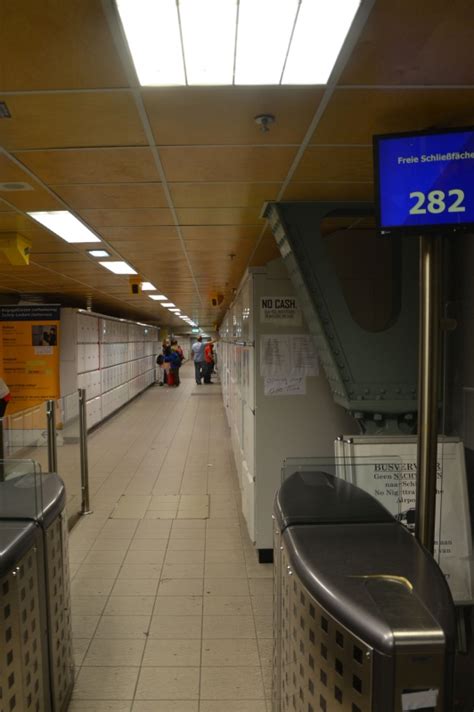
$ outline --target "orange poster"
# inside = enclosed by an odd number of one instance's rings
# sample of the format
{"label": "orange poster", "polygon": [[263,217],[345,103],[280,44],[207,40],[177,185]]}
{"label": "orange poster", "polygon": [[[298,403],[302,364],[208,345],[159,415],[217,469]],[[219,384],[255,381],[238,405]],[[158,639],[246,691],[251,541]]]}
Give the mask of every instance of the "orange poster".
{"label": "orange poster", "polygon": [[25,305],[23,306],[0,306],[1,349],[2,361],[0,365],[2,376],[9,387],[12,397],[7,410],[9,414],[30,408],[46,400],[60,398],[59,353],[59,328],[60,310],[58,305]]}

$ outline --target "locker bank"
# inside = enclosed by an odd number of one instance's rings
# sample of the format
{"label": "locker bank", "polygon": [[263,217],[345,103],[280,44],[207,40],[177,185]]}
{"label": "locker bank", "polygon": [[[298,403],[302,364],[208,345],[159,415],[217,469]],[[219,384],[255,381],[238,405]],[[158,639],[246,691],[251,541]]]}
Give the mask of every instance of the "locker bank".
{"label": "locker bank", "polygon": [[463,0],[390,0],[43,0],[2,1],[0,7],[0,712],[465,712],[474,711],[473,648],[474,386],[473,356],[474,174],[473,6]]}

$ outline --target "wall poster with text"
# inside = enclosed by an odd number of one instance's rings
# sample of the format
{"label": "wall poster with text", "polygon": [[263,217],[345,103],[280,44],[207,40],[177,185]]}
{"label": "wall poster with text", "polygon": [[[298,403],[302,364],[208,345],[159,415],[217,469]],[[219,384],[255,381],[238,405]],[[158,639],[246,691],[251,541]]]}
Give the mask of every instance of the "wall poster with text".
{"label": "wall poster with text", "polygon": [[44,401],[58,399],[60,395],[60,378],[59,339],[60,307],[56,305],[20,305],[18,306],[0,306],[1,350],[0,368],[2,376],[11,391],[12,396],[7,415],[33,407]]}

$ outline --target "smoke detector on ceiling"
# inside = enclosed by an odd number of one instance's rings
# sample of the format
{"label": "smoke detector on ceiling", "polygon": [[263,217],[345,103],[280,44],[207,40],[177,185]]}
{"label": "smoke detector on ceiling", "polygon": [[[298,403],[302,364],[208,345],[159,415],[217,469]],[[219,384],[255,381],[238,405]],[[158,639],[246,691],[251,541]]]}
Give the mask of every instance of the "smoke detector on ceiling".
{"label": "smoke detector on ceiling", "polygon": [[259,127],[262,133],[266,133],[270,131],[270,127],[275,123],[276,119],[274,115],[270,114],[263,114],[254,117],[254,120]]}
{"label": "smoke detector on ceiling", "polygon": [[21,191],[26,191],[33,190],[33,187],[29,184],[25,182],[6,182],[4,183],[0,183],[0,191],[6,192]]}

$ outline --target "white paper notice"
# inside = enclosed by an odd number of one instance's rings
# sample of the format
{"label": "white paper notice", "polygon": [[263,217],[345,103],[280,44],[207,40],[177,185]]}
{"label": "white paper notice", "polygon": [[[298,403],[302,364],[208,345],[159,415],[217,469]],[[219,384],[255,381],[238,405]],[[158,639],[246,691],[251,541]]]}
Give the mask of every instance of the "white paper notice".
{"label": "white paper notice", "polygon": [[280,325],[299,326],[302,324],[302,315],[297,300],[294,296],[274,296],[270,297],[261,297],[260,302],[260,320],[263,324],[272,322]]}
{"label": "white paper notice", "polygon": [[266,377],[264,380],[264,396],[278,396],[301,395],[306,395],[306,381],[305,377],[295,378],[278,378]]}
{"label": "white paper notice", "polygon": [[307,376],[316,376],[319,372],[319,368],[316,350],[310,335],[262,335],[261,339],[260,362],[260,372],[262,376],[267,378],[282,379],[301,378]]}
{"label": "white paper notice", "polygon": [[435,710],[437,704],[438,694],[438,689],[428,689],[430,690],[425,690],[406,692],[402,694],[402,711],[415,710]]}

